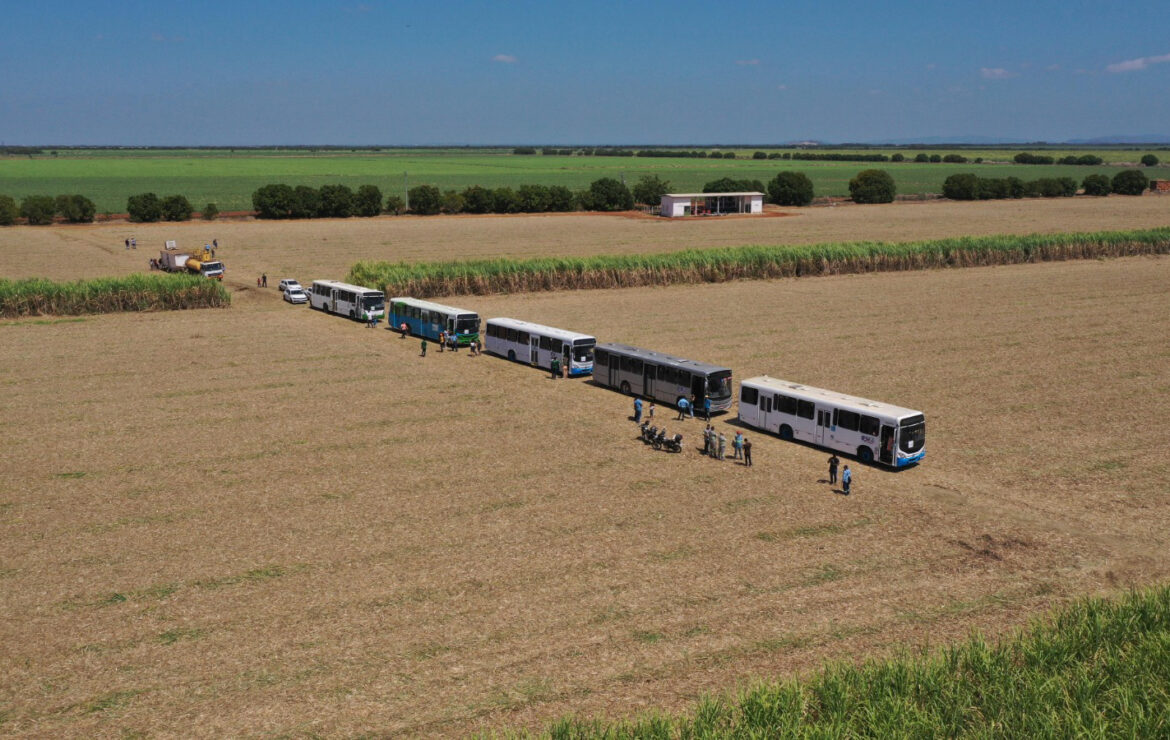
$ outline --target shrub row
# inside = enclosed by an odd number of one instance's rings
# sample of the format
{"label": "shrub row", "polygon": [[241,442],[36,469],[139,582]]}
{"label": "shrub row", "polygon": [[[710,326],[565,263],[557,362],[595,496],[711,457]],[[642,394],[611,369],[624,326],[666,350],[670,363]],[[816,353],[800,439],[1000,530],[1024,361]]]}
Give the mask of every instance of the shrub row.
{"label": "shrub row", "polygon": [[61,216],[69,223],[88,223],[93,221],[96,213],[96,207],[92,201],[81,195],[59,195],[55,197],[40,195],[31,195],[24,198],[18,207],[14,199],[6,195],[0,195],[0,225],[14,225],[19,217],[24,217],[29,225],[43,225],[52,223],[57,214]]}
{"label": "shrub row", "polygon": [[928,653],[906,653],[890,659],[828,664],[810,677],[762,682],[731,695],[704,697],[688,715],[673,717],[656,713],[631,720],[612,722],[579,718],[560,719],[546,731],[555,740],[659,738],[753,738],[1116,737],[1150,738],[1168,736],[1170,721],[1170,587],[1134,591],[1118,599],[1085,598],[991,645],[976,633],[957,644]]}
{"label": "shrub row", "polygon": [[[981,200],[1032,197],[1071,197],[1077,195],[1078,185],[1072,177],[1044,178],[1026,182],[1014,177],[1000,178],[981,178],[972,173],[962,173],[949,176],[943,183],[942,193],[945,197],[955,200]],[[1124,195],[1141,195],[1150,182],[1145,174],[1138,170],[1125,170],[1116,174],[1112,179],[1105,175],[1095,174],[1087,176],[1082,184],[1085,195],[1104,196],[1112,193]]]}
{"label": "shrub row", "polygon": [[359,262],[351,268],[347,281],[382,288],[390,295],[434,296],[460,294],[487,294],[574,289],[634,287],[851,273],[1019,263],[1023,262],[1170,253],[1170,226],[1153,230],[971,237],[900,243],[857,242],[798,246],[752,246],[681,251],[668,253],[552,258],[479,260],[417,263]]}
{"label": "shrub row", "polygon": [[477,214],[496,213],[527,213],[571,211],[577,209],[583,195],[575,194],[564,186],[522,185],[515,189],[504,187],[492,189],[479,186],[472,186],[461,191],[452,190],[442,191],[432,185],[420,185],[409,190],[410,212],[420,215],[432,215],[440,213],[473,213]]}
{"label": "shrub row", "polygon": [[56,282],[45,279],[10,280],[0,279],[0,316],[13,317],[92,314],[131,311],[151,311],[228,306],[231,297],[221,282],[194,275],[168,275],[152,274],[65,282]]}
{"label": "shrub row", "polygon": [[[379,215],[383,210],[383,197],[380,189],[373,185],[361,185],[356,192],[344,185],[324,185],[320,189],[302,185],[294,187],[282,184],[269,184],[259,188],[252,194],[252,203],[258,219],[282,219],[295,218],[299,219],[332,217],[345,218],[352,216],[370,217]],[[396,204],[392,202],[388,205],[393,209]]]}

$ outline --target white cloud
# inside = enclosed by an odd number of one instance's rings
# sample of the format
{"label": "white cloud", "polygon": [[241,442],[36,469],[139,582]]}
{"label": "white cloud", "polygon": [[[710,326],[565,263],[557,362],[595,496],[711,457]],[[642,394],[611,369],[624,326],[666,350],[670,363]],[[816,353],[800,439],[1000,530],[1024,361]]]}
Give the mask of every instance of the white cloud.
{"label": "white cloud", "polygon": [[935,65],[937,64],[932,62],[925,65],[925,69],[928,70],[932,70],[936,69],[937,65]]}
{"label": "white cloud", "polygon": [[788,89],[788,86],[785,84],[779,84],[781,85],[777,85],[777,90],[784,91]]}
{"label": "white cloud", "polygon": [[518,60],[514,55],[506,54],[498,54],[491,58],[493,62],[511,64],[515,64]]}
{"label": "white cloud", "polygon": [[987,68],[985,67],[980,69],[980,74],[984,79],[995,80],[999,80],[1012,78],[1018,76],[1017,73],[1011,72],[1003,68]]}
{"label": "white cloud", "polygon": [[738,60],[734,63],[741,66],[756,66],[760,64],[760,59],[747,59],[745,60]]}
{"label": "white cloud", "polygon": [[1106,70],[1111,73],[1118,73],[1143,70],[1151,65],[1170,62],[1170,54],[1164,54],[1166,55],[1142,57],[1108,65],[1106,66]]}
{"label": "white cloud", "polygon": [[1061,69],[1061,65],[1057,64],[1050,64],[1045,67],[1045,70],[1050,71],[1057,71]]}

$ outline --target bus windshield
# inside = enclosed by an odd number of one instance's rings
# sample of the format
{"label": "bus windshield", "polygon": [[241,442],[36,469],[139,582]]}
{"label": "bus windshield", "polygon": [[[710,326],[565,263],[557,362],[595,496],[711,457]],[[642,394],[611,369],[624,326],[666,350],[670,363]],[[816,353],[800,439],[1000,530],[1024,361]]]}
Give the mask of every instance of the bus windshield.
{"label": "bus windshield", "polygon": [[732,394],[731,379],[731,371],[724,371],[708,376],[708,390],[709,396],[713,399],[721,399],[730,398]]}
{"label": "bus windshield", "polygon": [[463,334],[468,334],[477,333],[479,330],[480,321],[478,316],[474,314],[465,314],[460,316],[456,319],[455,326],[455,332]]}
{"label": "bus windshield", "polygon": [[594,356],[594,348],[595,344],[589,340],[577,340],[580,344],[573,345],[573,356],[575,361],[580,363],[593,362]]}
{"label": "bus windshield", "polygon": [[924,447],[925,435],[925,422],[919,422],[909,426],[902,426],[899,433],[899,447],[903,452],[914,453],[921,451]]}
{"label": "bus windshield", "polygon": [[369,310],[380,310],[384,308],[384,296],[380,295],[364,295],[362,299],[362,307]]}

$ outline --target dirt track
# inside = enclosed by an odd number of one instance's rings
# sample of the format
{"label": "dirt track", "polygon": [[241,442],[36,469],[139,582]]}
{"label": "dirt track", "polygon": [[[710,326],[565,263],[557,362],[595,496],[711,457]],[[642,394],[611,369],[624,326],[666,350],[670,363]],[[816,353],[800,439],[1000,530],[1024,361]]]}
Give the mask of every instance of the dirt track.
{"label": "dirt track", "polygon": [[[763,372],[924,409],[928,418],[928,459],[908,472],[858,469],[855,496],[834,495],[823,482],[824,452],[755,434],[755,469],[703,459],[695,451],[699,422],[666,423],[687,435],[682,457],[653,452],[634,440],[628,399],[581,381],[559,381],[495,358],[418,352],[417,343],[275,300],[275,291],[237,290],[232,309],[0,325],[6,426],[0,442],[0,707],[4,732],[30,735],[396,733],[447,735],[480,728],[542,724],[566,713],[625,715],[652,706],[676,710],[702,691],[723,690],[751,677],[809,669],[827,657],[865,656],[963,635],[974,626],[995,633],[1062,599],[1166,578],[1169,446],[1155,423],[1170,410],[1169,258],[1150,258],[653,289],[459,299],[485,316],[512,315],[732,366],[740,379]],[[364,230],[392,227],[361,223],[334,255],[280,248],[277,235],[236,247],[237,265],[286,259],[296,276],[350,261]],[[3,259],[68,272],[58,244],[36,242]],[[662,226],[743,241],[732,223]],[[501,248],[496,245],[469,236],[456,252]],[[563,231],[565,249],[583,249],[578,228]],[[98,233],[61,231],[97,250]],[[815,223],[814,211],[767,224]],[[102,259],[119,266],[132,259],[115,249]]]}

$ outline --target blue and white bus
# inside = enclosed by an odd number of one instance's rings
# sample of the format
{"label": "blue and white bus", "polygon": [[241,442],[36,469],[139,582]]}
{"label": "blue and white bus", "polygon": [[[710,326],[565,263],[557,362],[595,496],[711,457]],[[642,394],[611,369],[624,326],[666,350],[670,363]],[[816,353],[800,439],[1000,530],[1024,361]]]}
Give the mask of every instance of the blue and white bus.
{"label": "blue and white bus", "polygon": [[554,357],[560,357],[562,368],[567,368],[569,376],[590,375],[593,371],[595,337],[584,334],[508,318],[495,318],[487,320],[485,327],[485,348],[487,352],[515,361],[519,361],[549,370]]}
{"label": "blue and white bus", "polygon": [[867,465],[874,462],[893,467],[903,467],[918,463],[925,456],[925,417],[920,411],[764,376],[742,380],[739,401],[739,421],[756,428],[777,434],[784,440],[798,440],[853,455]]}
{"label": "blue and white bus", "polygon": [[397,328],[406,323],[410,334],[438,341],[440,333],[446,333],[450,341],[466,346],[472,341],[479,339],[480,319],[477,313],[467,310],[407,297],[392,297],[390,301],[390,311],[388,323],[391,328]]}

